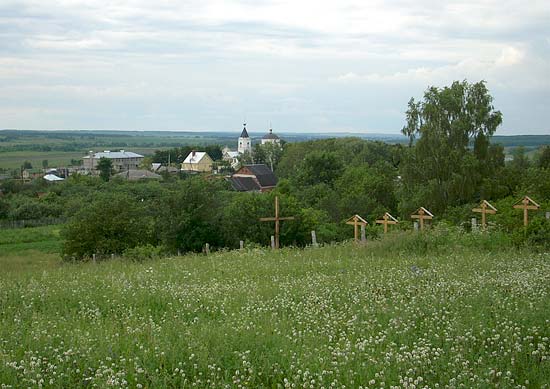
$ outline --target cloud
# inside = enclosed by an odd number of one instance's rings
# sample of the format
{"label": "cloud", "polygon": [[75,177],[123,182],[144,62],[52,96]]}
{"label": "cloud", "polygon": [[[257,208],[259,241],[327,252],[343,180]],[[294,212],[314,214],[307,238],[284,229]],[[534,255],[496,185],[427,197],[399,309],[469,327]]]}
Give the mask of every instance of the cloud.
{"label": "cloud", "polygon": [[[419,96],[428,85],[445,85],[457,79],[487,80],[489,88],[503,105],[499,107],[516,127],[509,131],[547,132],[550,117],[540,108],[550,101],[550,87],[547,75],[550,64],[550,4],[546,1],[492,0],[443,2],[434,0],[402,0],[384,1],[342,0],[337,2],[325,0],[155,0],[4,0],[0,5],[0,83],[9,96],[0,97],[0,104],[7,106],[24,105],[26,114],[0,117],[0,127],[30,128],[41,121],[44,106],[56,113],[55,126],[67,128],[109,127],[132,128],[137,123],[150,129],[184,129],[188,126],[219,130],[234,128],[232,121],[240,122],[245,115],[264,123],[275,118],[288,129],[305,130],[372,129],[396,132],[402,127],[404,105],[409,96]],[[100,115],[91,115],[89,111],[103,107],[106,100],[110,106]],[[517,95],[538,97],[535,105],[530,98],[517,100]]]}

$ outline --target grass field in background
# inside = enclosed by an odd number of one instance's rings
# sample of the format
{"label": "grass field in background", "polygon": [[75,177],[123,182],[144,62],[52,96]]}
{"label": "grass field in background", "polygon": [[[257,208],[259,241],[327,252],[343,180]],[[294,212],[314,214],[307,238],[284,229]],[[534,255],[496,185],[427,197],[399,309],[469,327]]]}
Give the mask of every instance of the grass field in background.
{"label": "grass field in background", "polygon": [[[53,262],[3,273],[0,282],[0,384],[23,386],[75,387],[85,386],[150,387],[386,387],[446,387],[540,387],[550,382],[550,254],[499,249],[498,237],[469,234],[439,237],[404,232],[360,247],[349,244],[303,249],[229,251],[203,255],[188,255],[141,263],[114,260],[101,263],[64,264]],[[49,242],[56,237],[56,226],[36,230],[41,237],[33,241],[24,229],[20,237],[2,238],[2,247],[11,244],[49,250]],[[0,256],[0,266],[25,250]]]}
{"label": "grass field in background", "polygon": [[[41,169],[43,160],[48,160],[48,167],[65,167],[70,166],[71,159],[80,160],[87,154],[84,152],[71,152],[51,151],[47,152],[37,151],[14,151],[12,152],[0,152],[0,168],[5,169],[19,169],[25,161],[30,161],[33,167]],[[142,155],[153,155],[155,150],[161,150],[166,148],[164,147],[148,148],[142,147],[127,149]],[[103,147],[102,149],[97,149],[94,151],[103,151]],[[119,149],[111,149],[115,151]]]}
{"label": "grass field in background", "polygon": [[59,235],[61,227],[56,225],[40,227],[15,229],[2,229],[0,235],[0,265],[1,271],[3,277],[16,273],[23,274],[30,274],[34,271],[41,271],[50,269],[61,264],[59,253],[61,248],[62,241]]}

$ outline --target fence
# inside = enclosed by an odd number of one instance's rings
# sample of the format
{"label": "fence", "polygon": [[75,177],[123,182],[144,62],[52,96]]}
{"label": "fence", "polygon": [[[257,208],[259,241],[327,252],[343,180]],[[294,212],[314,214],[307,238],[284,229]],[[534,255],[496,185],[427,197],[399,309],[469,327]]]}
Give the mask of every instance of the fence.
{"label": "fence", "polygon": [[66,219],[62,218],[44,218],[42,219],[18,220],[4,220],[0,221],[0,229],[13,229],[29,227],[34,227],[50,225],[59,224],[65,223]]}

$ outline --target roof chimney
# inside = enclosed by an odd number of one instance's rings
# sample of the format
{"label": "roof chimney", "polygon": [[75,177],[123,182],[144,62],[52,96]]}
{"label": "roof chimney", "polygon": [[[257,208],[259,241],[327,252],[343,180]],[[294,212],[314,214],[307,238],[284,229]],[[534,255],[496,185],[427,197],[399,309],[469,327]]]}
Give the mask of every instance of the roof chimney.
{"label": "roof chimney", "polygon": [[192,150],[192,157],[195,157],[196,151],[194,150]]}

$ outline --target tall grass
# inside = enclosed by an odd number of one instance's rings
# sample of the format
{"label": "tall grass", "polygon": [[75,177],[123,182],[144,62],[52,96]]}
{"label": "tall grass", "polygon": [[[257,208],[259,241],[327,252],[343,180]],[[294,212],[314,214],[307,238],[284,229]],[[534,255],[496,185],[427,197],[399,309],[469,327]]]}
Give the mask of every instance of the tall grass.
{"label": "tall grass", "polygon": [[75,387],[85,386],[154,387],[367,387],[414,386],[483,387],[539,387],[547,383],[550,376],[550,255],[508,249],[486,235],[463,235],[450,229],[423,234],[398,233],[360,247],[350,243],[300,250],[287,248],[277,252],[261,249],[184,256],[139,263],[121,260],[50,267],[38,272],[12,273],[0,278],[0,384],[20,386]]}

